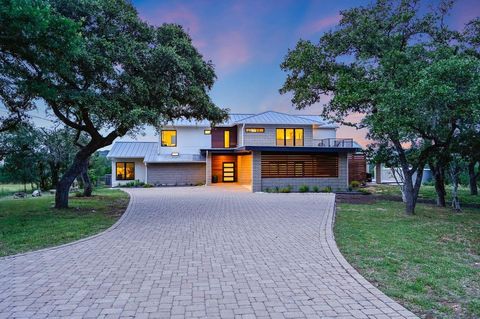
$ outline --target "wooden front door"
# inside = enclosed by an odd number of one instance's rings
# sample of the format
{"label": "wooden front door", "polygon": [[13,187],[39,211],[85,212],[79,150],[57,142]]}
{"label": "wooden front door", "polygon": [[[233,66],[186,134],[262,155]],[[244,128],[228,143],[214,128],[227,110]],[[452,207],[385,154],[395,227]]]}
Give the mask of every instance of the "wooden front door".
{"label": "wooden front door", "polygon": [[223,162],[223,177],[222,181],[225,182],[235,182],[235,163],[233,162]]}

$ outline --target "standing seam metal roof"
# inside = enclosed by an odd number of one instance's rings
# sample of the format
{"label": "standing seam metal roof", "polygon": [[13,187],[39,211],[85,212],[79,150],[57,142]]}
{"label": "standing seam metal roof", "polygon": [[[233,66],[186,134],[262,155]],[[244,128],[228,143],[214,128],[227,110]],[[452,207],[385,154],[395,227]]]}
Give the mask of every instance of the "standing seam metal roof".
{"label": "standing seam metal roof", "polygon": [[108,152],[107,158],[144,158],[151,155],[156,153],[158,142],[132,142],[118,141],[113,144],[112,149]]}

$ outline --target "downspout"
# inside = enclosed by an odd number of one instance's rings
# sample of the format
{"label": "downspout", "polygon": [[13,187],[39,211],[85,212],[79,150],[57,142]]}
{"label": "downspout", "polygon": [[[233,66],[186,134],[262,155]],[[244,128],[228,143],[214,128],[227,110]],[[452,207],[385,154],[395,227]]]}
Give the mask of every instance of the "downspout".
{"label": "downspout", "polygon": [[145,182],[147,185],[148,181],[148,164],[145,162],[144,161],[145,167]]}

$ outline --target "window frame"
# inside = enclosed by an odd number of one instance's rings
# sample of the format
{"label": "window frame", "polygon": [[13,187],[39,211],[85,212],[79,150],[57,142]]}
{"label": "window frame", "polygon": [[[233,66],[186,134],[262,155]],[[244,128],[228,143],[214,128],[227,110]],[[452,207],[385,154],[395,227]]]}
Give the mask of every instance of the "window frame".
{"label": "window frame", "polygon": [[245,128],[245,133],[254,134],[260,134],[265,133],[265,128],[257,127],[247,127],[249,128]]}
{"label": "window frame", "polygon": [[[178,139],[177,130],[171,129],[167,129],[169,130],[162,130],[161,133],[161,147],[177,147],[178,143]],[[164,144],[164,140],[163,135],[164,137],[164,132],[175,132],[175,144],[173,145],[166,145]]]}
{"label": "window frame", "polygon": [[[135,180],[135,162],[116,162],[115,165],[115,179],[118,181],[126,181]],[[132,164],[133,166],[133,177],[131,178],[127,178],[127,164]],[[123,174],[122,178],[118,178],[119,175],[118,175],[117,171],[119,167],[118,166],[119,164],[123,164]]]}
{"label": "window frame", "polygon": [[[291,147],[303,147],[304,145],[305,132],[304,128],[276,128],[275,134],[276,132],[275,138],[276,142],[276,146]],[[287,130],[293,130],[293,135],[292,144],[294,145],[287,145],[287,134]],[[297,138],[296,140],[297,131],[301,131],[302,133],[301,145],[297,145]],[[278,131],[283,131],[283,144],[279,144],[279,140],[280,142],[282,140],[278,138]]]}

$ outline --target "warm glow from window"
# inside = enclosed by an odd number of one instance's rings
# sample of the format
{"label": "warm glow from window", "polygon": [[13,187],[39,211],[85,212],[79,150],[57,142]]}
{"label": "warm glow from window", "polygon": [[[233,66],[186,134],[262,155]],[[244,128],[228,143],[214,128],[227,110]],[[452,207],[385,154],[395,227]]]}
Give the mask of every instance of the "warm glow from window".
{"label": "warm glow from window", "polygon": [[211,135],[211,129],[205,129],[204,132],[205,135]]}
{"label": "warm glow from window", "polygon": [[295,146],[304,146],[304,133],[303,129],[295,129]]}
{"label": "warm glow from window", "polygon": [[285,130],[283,129],[276,129],[276,145],[279,146],[284,146],[285,144]]}
{"label": "warm glow from window", "polygon": [[226,130],[224,132],[224,146],[225,148],[229,148],[230,146],[230,131]]}
{"label": "warm glow from window", "polygon": [[265,128],[245,128],[245,132],[248,133],[263,133],[265,132]]}
{"label": "warm glow from window", "polygon": [[276,130],[276,145],[279,146],[304,146],[304,130],[300,128],[279,128],[277,129]]}
{"label": "warm glow from window", "polygon": [[116,179],[119,180],[134,180],[135,178],[135,164],[132,162],[117,162],[116,165]]}
{"label": "warm glow from window", "polygon": [[161,135],[161,146],[168,147],[175,147],[177,144],[177,134],[176,130],[162,130]]}

